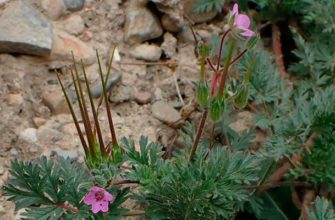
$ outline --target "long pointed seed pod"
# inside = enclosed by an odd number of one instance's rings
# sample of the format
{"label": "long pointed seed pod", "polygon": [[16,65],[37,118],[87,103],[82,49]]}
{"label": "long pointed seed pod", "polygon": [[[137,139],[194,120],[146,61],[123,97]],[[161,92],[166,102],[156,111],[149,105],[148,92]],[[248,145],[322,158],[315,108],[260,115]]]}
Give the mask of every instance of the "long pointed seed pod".
{"label": "long pointed seed pod", "polygon": [[88,145],[90,152],[90,156],[91,154],[92,158],[96,158],[96,156],[94,148],[94,143],[91,125],[90,124],[90,120],[88,115],[84,97],[81,91],[79,91],[77,83],[80,85],[80,82],[76,80],[72,69],[70,70],[72,77],[72,78],[74,85],[76,94],[78,98],[78,103],[82,117],[84,125],[85,130],[86,132],[86,136],[88,141]]}
{"label": "long pointed seed pod", "polygon": [[82,116],[83,116],[83,120],[87,122],[87,137],[89,140],[89,145],[91,152],[94,156],[96,156],[95,145],[96,141],[91,124],[90,119],[88,112],[86,103],[84,95],[81,84],[80,85],[79,73],[75,60],[73,52],[72,53],[73,63],[76,76],[76,80],[74,80],[74,82],[77,81],[79,90],[80,96],[82,100],[83,111]]}
{"label": "long pointed seed pod", "polygon": [[88,81],[86,74],[85,68],[83,63],[81,59],[81,63],[86,85],[88,94],[89,94],[89,98],[92,110],[95,126],[97,134],[99,141],[99,145],[102,156],[106,158],[108,156],[105,147],[104,142],[103,140],[101,131],[99,122],[98,120],[97,111],[96,111],[93,99]]}
{"label": "long pointed seed pod", "polygon": [[80,140],[84,149],[85,153],[86,156],[90,156],[89,153],[89,151],[87,145],[80,127],[76,116],[73,109],[72,104],[68,96],[68,95],[65,90],[64,86],[61,80],[58,71],[57,73],[57,77],[60,84],[65,97],[66,101],[68,105],[72,116],[78,133],[80,138]]}
{"label": "long pointed seed pod", "polygon": [[99,68],[99,73],[101,78],[103,90],[103,94],[105,102],[108,119],[109,123],[112,140],[112,146],[114,147],[118,147],[118,145],[115,131],[114,127],[111,113],[110,108],[108,101],[106,86],[107,81],[110,70],[113,57],[113,54],[111,59],[108,71],[106,80],[103,79],[103,77],[102,68],[98,51],[96,51],[97,55],[98,62]]}

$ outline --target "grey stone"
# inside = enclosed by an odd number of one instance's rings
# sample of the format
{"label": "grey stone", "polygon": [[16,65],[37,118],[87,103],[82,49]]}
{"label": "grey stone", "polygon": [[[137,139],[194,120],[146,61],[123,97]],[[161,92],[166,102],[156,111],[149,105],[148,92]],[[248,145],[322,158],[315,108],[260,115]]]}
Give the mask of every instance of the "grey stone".
{"label": "grey stone", "polygon": [[66,14],[66,9],[63,0],[41,0],[41,6],[44,10],[46,14],[50,19],[55,20],[59,19],[62,16]]}
{"label": "grey stone", "polygon": [[174,33],[178,32],[182,29],[182,25],[180,25],[178,20],[174,18],[167,14],[164,14],[161,19],[161,22],[164,29],[170,32],[174,32]]}
{"label": "grey stone", "polygon": [[134,95],[134,98],[137,103],[140,104],[146,104],[150,103],[152,96],[150,92],[144,91],[138,91],[140,92],[136,92]]}
{"label": "grey stone", "polygon": [[162,54],[162,50],[159,46],[152,44],[143,44],[136,46],[131,52],[131,54],[133,57],[147,61],[158,61],[160,58]]}
{"label": "grey stone", "polygon": [[168,58],[172,58],[176,53],[177,45],[177,39],[170,33],[168,32],[164,34],[164,41],[161,46],[162,50],[163,48],[164,53]]}
{"label": "grey stone", "polygon": [[130,43],[140,43],[144,41],[157,38],[162,35],[163,31],[160,24],[158,20],[151,12],[151,11],[144,7],[139,7],[134,5],[127,8],[126,12],[125,35],[125,40]]}
{"label": "grey stone", "polygon": [[179,101],[171,101],[167,103],[170,103],[168,104],[174,107],[176,109],[181,109],[183,107],[183,103]]}
{"label": "grey stone", "polygon": [[132,98],[132,90],[130,86],[122,86],[117,88],[116,92],[112,93],[111,94],[109,98],[110,102],[115,103],[122,103],[128,101]]}
{"label": "grey stone", "polygon": [[[123,75],[119,72],[114,72],[113,74],[112,72],[107,82],[106,89],[108,90],[114,86],[121,80],[122,76]],[[102,84],[101,85],[101,80],[98,80],[91,88],[91,93],[94,98],[100,97],[103,91]]]}
{"label": "grey stone", "polygon": [[180,113],[167,103],[163,101],[160,101],[156,102],[152,105],[151,110],[154,117],[168,124],[171,124],[176,122],[180,120],[181,118],[181,117]]}
{"label": "grey stone", "polygon": [[0,52],[11,53],[18,53],[43,56],[50,54],[52,45],[52,26],[42,14],[27,1],[19,0],[17,1],[10,2],[8,7],[4,9],[0,17],[0,39]]}
{"label": "grey stone", "polygon": [[56,156],[62,157],[66,159],[68,158],[69,159],[72,161],[76,161],[78,159],[79,155],[76,151],[68,151],[57,149],[55,150],[53,150],[49,152],[49,156],[51,157]]}
{"label": "grey stone", "polygon": [[56,79],[48,79],[47,82],[49,85],[57,85],[58,84],[58,80]]}
{"label": "grey stone", "polygon": [[67,10],[72,11],[77,11],[81,10],[84,6],[85,2],[85,0],[63,0]]}
{"label": "grey stone", "polygon": [[33,143],[37,142],[38,139],[37,134],[37,129],[35,128],[28,128],[24,130],[20,133],[20,138],[28,142]]}
{"label": "grey stone", "polygon": [[16,148],[12,148],[10,151],[11,155],[13,156],[17,156],[19,152],[18,151]]}
{"label": "grey stone", "polygon": [[78,36],[76,35],[80,35],[83,32],[85,28],[84,21],[80,15],[73,15],[63,21],[62,22],[64,28],[68,33]]}
{"label": "grey stone", "polygon": [[62,92],[60,91],[56,91],[54,92],[45,92],[43,95],[42,100],[45,105],[50,109],[53,114],[59,114],[66,113],[70,113],[70,110],[67,103],[65,98]]}

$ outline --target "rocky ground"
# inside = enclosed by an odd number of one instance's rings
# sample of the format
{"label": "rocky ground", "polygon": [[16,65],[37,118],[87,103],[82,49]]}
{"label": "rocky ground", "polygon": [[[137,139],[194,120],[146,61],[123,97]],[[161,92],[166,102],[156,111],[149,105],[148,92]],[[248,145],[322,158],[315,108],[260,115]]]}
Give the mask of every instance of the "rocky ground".
{"label": "rocky ground", "polygon": [[[99,97],[102,89],[98,80],[98,67],[95,50],[99,51],[105,68],[115,45],[118,51],[115,57],[111,78],[108,84],[111,91],[109,99],[119,137],[128,136],[137,139],[143,134],[153,141],[160,141],[165,147],[176,133],[176,129],[187,119],[197,122],[199,114],[192,100],[194,96],[192,82],[198,78],[198,69],[193,36],[188,26],[190,22],[194,22],[196,32],[203,37],[223,32],[223,16],[213,12],[196,15],[190,9],[195,0],[134,0],[130,1],[114,0],[0,0],[0,138],[1,142],[0,155],[0,187],[7,178],[11,158],[29,159],[42,155],[58,154],[81,159],[83,155],[79,139],[56,76],[56,71],[62,72],[62,78],[74,103],[76,99],[66,68],[71,64],[71,50],[77,60],[82,59],[95,97]],[[0,196],[0,219],[14,219],[15,214],[13,205]],[[239,131],[247,129],[253,118],[249,112],[242,112],[232,126]],[[107,138],[109,133],[105,114],[100,114],[100,121]]]}

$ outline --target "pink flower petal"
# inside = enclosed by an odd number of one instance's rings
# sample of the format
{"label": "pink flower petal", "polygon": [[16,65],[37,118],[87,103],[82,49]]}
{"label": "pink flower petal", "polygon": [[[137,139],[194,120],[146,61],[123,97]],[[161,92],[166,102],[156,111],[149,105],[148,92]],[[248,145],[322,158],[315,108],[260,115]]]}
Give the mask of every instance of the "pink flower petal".
{"label": "pink flower petal", "polygon": [[237,28],[244,29],[248,29],[250,25],[250,20],[248,16],[243,14],[240,14],[236,16],[235,21],[235,25]]}
{"label": "pink flower petal", "polygon": [[100,205],[101,211],[104,212],[108,212],[109,207],[109,203],[107,202],[101,202]]}
{"label": "pink flower petal", "polygon": [[102,207],[101,203],[96,203],[92,204],[92,212],[95,214],[99,212],[102,208]]}
{"label": "pink flower petal", "polygon": [[112,201],[113,199],[113,195],[106,191],[104,195],[104,198],[108,201]]}
{"label": "pink flower petal", "polygon": [[89,192],[84,198],[84,203],[88,205],[93,204],[95,201],[95,194],[91,192]]}
{"label": "pink flower petal", "polygon": [[90,192],[93,192],[106,191],[102,188],[97,186],[93,186],[90,190]]}
{"label": "pink flower petal", "polygon": [[253,36],[255,33],[252,31],[248,29],[242,30],[245,31],[241,33],[242,36],[249,37]]}
{"label": "pink flower petal", "polygon": [[235,3],[233,7],[233,15],[238,15],[238,4]]}

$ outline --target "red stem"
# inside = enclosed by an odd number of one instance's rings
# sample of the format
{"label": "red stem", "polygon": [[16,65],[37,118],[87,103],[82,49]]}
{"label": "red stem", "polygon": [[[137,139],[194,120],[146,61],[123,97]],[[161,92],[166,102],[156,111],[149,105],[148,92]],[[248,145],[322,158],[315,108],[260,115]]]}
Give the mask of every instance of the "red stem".
{"label": "red stem", "polygon": [[220,66],[222,54],[224,40],[228,34],[231,30],[232,29],[228,29],[223,35],[221,39],[220,50],[219,49],[219,54],[217,62],[217,66],[216,71],[219,72],[220,68]]}
{"label": "red stem", "polygon": [[234,63],[240,59],[248,50],[249,49],[246,49],[244,50],[236,57],[230,62],[230,65],[234,64]]}
{"label": "red stem", "polygon": [[72,211],[73,212],[79,212],[79,209],[74,207],[68,206],[70,205],[62,204],[55,204],[56,206],[63,209]]}
{"label": "red stem", "polygon": [[197,132],[196,137],[192,146],[191,152],[189,157],[189,161],[193,161],[192,160],[195,154],[198,144],[200,140],[201,135],[203,130],[208,113],[208,109],[206,108],[203,113],[202,116],[199,126],[197,130]]}
{"label": "red stem", "polygon": [[[286,173],[291,169],[293,165],[289,162],[291,161],[287,161],[272,174],[269,179],[273,183],[275,183],[281,180]],[[300,149],[297,154],[293,157],[293,161],[296,162],[300,163],[301,161],[301,155],[305,149],[307,149],[309,150],[313,145],[314,140],[317,138],[317,133],[313,132],[306,142],[303,148]]]}
{"label": "red stem", "polygon": [[275,59],[277,66],[278,64],[279,71],[281,78],[285,78],[287,77],[287,73],[285,67],[283,58],[281,41],[280,39],[280,35],[281,35],[279,27],[275,24],[272,24],[272,36],[273,50],[275,55],[276,61]]}
{"label": "red stem", "polygon": [[216,72],[216,70],[214,66],[209,58],[205,59],[207,60],[207,62],[214,73]]}

